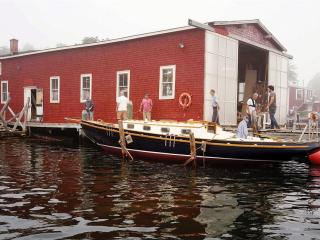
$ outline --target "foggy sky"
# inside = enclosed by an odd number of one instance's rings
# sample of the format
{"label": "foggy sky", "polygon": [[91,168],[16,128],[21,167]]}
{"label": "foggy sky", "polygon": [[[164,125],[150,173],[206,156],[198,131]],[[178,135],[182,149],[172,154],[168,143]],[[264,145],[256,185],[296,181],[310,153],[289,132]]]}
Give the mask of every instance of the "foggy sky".
{"label": "foggy sky", "polygon": [[101,39],[110,38],[110,39],[177,27],[186,26],[189,18],[201,22],[233,20],[259,19],[287,49],[289,54],[293,55],[299,78],[305,82],[311,79],[320,69],[320,16],[319,12],[320,6],[320,1],[316,0],[205,0],[93,0],[0,0],[0,46],[9,45],[9,39],[14,38],[19,39],[19,47],[30,44],[39,49],[54,47],[59,43],[70,45],[81,42],[84,36],[97,36]]}

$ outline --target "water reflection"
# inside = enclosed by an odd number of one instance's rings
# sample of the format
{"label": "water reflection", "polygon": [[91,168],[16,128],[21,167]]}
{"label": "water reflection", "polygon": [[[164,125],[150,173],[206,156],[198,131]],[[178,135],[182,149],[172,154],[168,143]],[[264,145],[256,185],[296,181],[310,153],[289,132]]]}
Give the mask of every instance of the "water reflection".
{"label": "water reflection", "polygon": [[90,146],[70,146],[56,145],[16,138],[8,140],[0,140],[0,239],[97,239],[123,238],[144,239],[259,239],[263,238],[290,239],[315,239],[319,236],[320,206],[320,169],[293,162],[277,166],[267,165],[255,168],[240,167],[234,168],[210,168],[194,170],[188,170],[179,165],[169,165],[139,161],[126,162],[115,157],[103,155],[100,149]]}

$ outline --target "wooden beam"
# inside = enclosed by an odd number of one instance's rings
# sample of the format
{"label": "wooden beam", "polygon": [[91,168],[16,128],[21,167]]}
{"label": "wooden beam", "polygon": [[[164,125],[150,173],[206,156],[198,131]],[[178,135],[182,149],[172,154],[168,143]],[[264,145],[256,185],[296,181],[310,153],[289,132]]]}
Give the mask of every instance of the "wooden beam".
{"label": "wooden beam", "polygon": [[193,162],[193,166],[196,167],[196,142],[194,137],[194,133],[192,131],[190,134],[190,156],[191,156],[184,164],[184,166],[186,166],[190,163]]}
{"label": "wooden beam", "polygon": [[127,149],[126,146],[125,134],[124,132],[123,121],[121,120],[118,121],[119,129],[119,143],[121,147],[122,155],[123,158],[129,157],[132,161],[133,159],[133,157],[132,156]]}
{"label": "wooden beam", "polygon": [[209,25],[198,22],[191,19],[189,19],[188,22],[189,25],[191,26],[205,30],[212,31],[210,32],[215,32],[214,28],[213,28],[210,26]]}

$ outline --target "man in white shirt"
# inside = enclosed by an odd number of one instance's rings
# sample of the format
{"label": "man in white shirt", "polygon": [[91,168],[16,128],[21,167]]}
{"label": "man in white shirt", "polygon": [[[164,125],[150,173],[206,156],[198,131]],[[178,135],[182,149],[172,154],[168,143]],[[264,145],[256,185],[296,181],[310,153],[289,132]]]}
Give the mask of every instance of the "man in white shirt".
{"label": "man in white shirt", "polygon": [[117,99],[117,110],[116,108],[117,114],[117,119],[120,120],[126,120],[127,118],[127,108],[129,101],[127,97],[125,96],[123,90],[122,92],[121,90],[120,95]]}
{"label": "man in white shirt", "polygon": [[256,132],[257,130],[257,125],[256,120],[257,122],[256,105],[256,100],[258,97],[258,93],[254,93],[251,98],[250,97],[247,101],[247,107],[246,111],[248,116],[248,120],[249,120],[248,126],[253,128],[253,131]]}

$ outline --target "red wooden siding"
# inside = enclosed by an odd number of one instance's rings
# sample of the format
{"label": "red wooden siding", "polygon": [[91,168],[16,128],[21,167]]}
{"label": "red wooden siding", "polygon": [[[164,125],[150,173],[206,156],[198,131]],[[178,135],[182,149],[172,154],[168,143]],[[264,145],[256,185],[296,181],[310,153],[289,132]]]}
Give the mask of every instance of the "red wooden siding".
{"label": "red wooden siding", "polygon": [[[138,111],[141,100],[145,93],[149,93],[154,102],[154,107],[152,115],[152,119],[172,119],[183,120],[191,118],[197,120],[202,119],[203,115],[204,48],[204,30],[193,29],[189,30],[103,45],[44,53],[2,60],[2,74],[0,80],[9,80],[9,89],[12,99],[12,108],[16,111],[21,110],[23,103],[24,86],[34,86],[44,89],[44,122],[65,122],[64,117],[80,117],[83,105],[80,101],[80,74],[92,73],[92,98],[95,105],[95,119],[102,119],[106,121],[115,121],[116,79],[116,71],[130,70],[130,98],[133,102],[134,108],[134,118],[142,118]],[[159,100],[159,86],[160,66],[176,65],[176,83],[175,100]],[[60,103],[50,103],[50,76],[60,76]],[[192,96],[192,104],[185,114],[177,102],[181,92],[189,92]],[[184,44],[184,48],[178,48],[181,40]]]}
{"label": "red wooden siding", "polygon": [[218,26],[214,26],[215,30],[219,33],[224,35],[233,34],[234,34],[257,43],[261,44],[274,49],[278,50],[278,48],[270,39],[266,39],[264,34],[257,24],[247,24],[243,25],[236,25]]}

